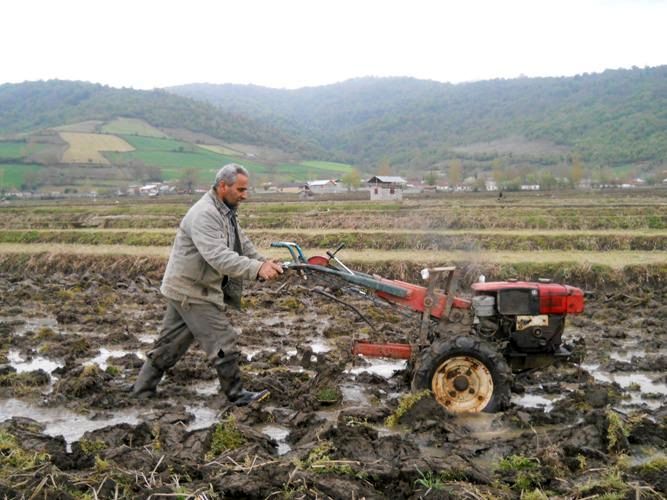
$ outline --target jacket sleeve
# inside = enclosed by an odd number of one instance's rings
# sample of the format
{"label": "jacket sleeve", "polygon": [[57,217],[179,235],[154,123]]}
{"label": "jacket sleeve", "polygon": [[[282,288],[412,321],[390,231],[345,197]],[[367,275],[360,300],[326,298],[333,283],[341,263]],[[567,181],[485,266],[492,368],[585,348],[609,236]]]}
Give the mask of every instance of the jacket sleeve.
{"label": "jacket sleeve", "polygon": [[193,243],[201,255],[208,264],[222,275],[226,275],[232,278],[256,279],[262,262],[254,258],[240,255],[227,246],[226,236],[223,232],[224,229],[214,215],[209,210],[204,210],[191,220],[190,230]]}
{"label": "jacket sleeve", "polygon": [[239,232],[242,244],[243,252],[244,255],[252,259],[255,259],[263,262],[267,259],[258,252],[254,245],[246,234],[242,230],[239,226]]}

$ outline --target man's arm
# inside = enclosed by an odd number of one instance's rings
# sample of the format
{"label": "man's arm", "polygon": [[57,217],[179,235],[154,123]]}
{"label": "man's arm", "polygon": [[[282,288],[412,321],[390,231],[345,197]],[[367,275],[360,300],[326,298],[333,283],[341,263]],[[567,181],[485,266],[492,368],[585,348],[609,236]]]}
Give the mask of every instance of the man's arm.
{"label": "man's arm", "polygon": [[264,256],[259,253],[254,245],[249,238],[243,231],[239,226],[239,235],[241,239],[243,251],[244,255],[252,259],[263,261],[268,260]]}
{"label": "man's arm", "polygon": [[221,224],[219,219],[208,211],[204,210],[191,220],[190,235],[196,248],[209,265],[215,269],[222,275],[226,275],[233,278],[256,279],[263,262],[253,256],[259,255],[253,246],[254,253],[250,256],[242,256],[227,246],[225,229]]}

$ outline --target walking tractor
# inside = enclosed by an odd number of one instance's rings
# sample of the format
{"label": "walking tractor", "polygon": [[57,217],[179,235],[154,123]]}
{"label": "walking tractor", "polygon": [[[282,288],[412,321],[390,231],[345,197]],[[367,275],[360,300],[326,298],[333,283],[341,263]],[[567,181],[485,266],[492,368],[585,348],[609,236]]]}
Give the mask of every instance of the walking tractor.
{"label": "walking tractor", "polygon": [[311,290],[349,307],[371,326],[371,322],[357,308],[328,291],[333,289],[356,293],[373,301],[392,305],[415,317],[417,324],[405,343],[384,343],[354,342],[353,354],[407,359],[413,390],[430,389],[438,402],[453,413],[503,410],[509,404],[512,372],[543,367],[560,358],[567,358],[571,353],[561,344],[566,315],[582,313],[584,309],[584,294],[581,289],[540,279],[536,282],[511,280],[495,282],[477,282],[472,285],[472,298],[456,297],[457,274],[455,267],[441,267],[422,269],[423,286],[396,280],[392,280],[351,270],[335,256],[343,245],[323,256],[305,257],[299,245],[292,242],[275,242],[271,246],[287,248],[292,258],[283,264],[286,270],[293,271],[312,286]]}

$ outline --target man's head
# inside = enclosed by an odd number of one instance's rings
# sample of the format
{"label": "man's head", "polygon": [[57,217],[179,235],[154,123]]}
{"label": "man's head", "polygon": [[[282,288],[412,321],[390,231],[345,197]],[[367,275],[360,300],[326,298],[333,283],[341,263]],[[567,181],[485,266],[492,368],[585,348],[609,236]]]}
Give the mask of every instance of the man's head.
{"label": "man's head", "polygon": [[231,208],[237,207],[240,202],[246,200],[249,182],[249,173],[243,166],[233,163],[231,163],[224,166],[217,172],[213,188],[219,198]]}

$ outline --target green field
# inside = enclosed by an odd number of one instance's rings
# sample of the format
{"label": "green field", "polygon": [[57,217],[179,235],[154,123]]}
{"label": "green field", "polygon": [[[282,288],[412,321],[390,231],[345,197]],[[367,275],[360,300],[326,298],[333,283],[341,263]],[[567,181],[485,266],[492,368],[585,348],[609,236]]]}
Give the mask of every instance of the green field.
{"label": "green field", "polygon": [[37,172],[45,167],[39,165],[29,164],[0,164],[0,190],[15,189],[19,189],[24,180],[26,174],[28,173]]}
{"label": "green field", "polygon": [[135,151],[123,153],[107,153],[106,155],[112,163],[126,163],[130,161],[140,161],[149,166],[156,166],[162,169],[162,174],[167,181],[180,178],[184,169],[192,168],[207,174],[231,160],[223,156],[192,145],[188,142],[163,138],[122,135],[123,139],[135,147]]}
{"label": "green field", "polygon": [[[203,146],[165,136],[161,131],[140,120],[120,118],[105,124],[101,130],[104,134],[89,134],[62,132],[65,137],[77,138],[77,148],[69,147],[64,154],[71,156],[79,149],[85,151],[72,159],[79,164],[104,164],[108,161],[113,166],[125,166],[135,164],[160,168],[163,179],[169,181],[181,179],[186,169],[195,169],[199,183],[206,183],[222,165],[229,163],[239,163],[249,170],[258,184],[268,181],[279,182],[299,182],[327,178],[339,178],[354,167],[343,163],[319,161],[305,161],[298,163],[269,164],[259,160],[231,154],[232,150],[219,146]],[[4,181],[7,186],[18,187],[24,182],[23,174],[31,170],[16,168],[20,160],[54,145],[39,144],[29,145],[22,141],[1,141],[0,146],[0,161],[13,162],[5,168]],[[85,184],[92,187],[121,186],[127,183],[127,175],[105,174],[101,171],[96,175],[76,178],[77,171],[69,171],[62,175],[73,176],[73,187]],[[121,138],[133,147],[133,151],[105,150],[96,143],[97,138]],[[78,130],[76,124],[70,127]],[[58,150],[54,154],[63,154]],[[56,167],[62,169],[68,166]]]}
{"label": "green field", "polygon": [[121,135],[122,138],[135,147],[135,151],[122,153],[106,153],[106,158],[115,163],[125,163],[131,160],[138,160],[149,166],[156,166],[161,168],[165,180],[173,180],[182,177],[184,169],[193,168],[199,171],[200,181],[209,178],[218,168],[227,163],[239,163],[245,167],[254,175],[269,175],[279,178],[284,181],[294,181],[299,182],[324,177],[338,177],[352,169],[350,165],[330,162],[310,161],[293,164],[287,163],[271,167],[258,162],[226,155],[183,141],[173,139],[127,135]]}
{"label": "green field", "polygon": [[142,120],[127,118],[118,118],[105,124],[101,130],[103,133],[123,135],[134,135],[148,137],[154,137],[161,138],[168,137],[163,132]]}
{"label": "green field", "polygon": [[353,166],[346,164],[332,162],[316,161],[304,161],[297,164],[284,163],[275,167],[275,171],[284,177],[291,181],[305,181],[330,178],[339,178],[346,173],[352,170]]}
{"label": "green field", "polygon": [[0,142],[0,159],[19,159],[25,155],[26,147],[26,143],[22,141],[13,141],[9,142]]}

